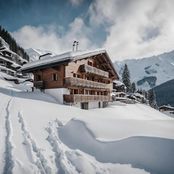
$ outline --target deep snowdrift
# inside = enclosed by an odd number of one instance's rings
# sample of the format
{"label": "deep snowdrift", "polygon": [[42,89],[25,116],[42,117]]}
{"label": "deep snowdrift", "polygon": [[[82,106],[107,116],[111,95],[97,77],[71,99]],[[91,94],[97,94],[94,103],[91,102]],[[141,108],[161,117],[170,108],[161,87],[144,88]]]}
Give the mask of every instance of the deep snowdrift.
{"label": "deep snowdrift", "polygon": [[128,105],[120,103],[114,103],[109,107],[104,109],[82,110],[78,108],[58,104],[53,98],[45,94],[38,92],[29,92],[31,83],[25,83],[18,85],[3,80],[3,75],[1,72],[0,85],[0,138],[1,142],[0,151],[0,173],[14,173],[16,174],[31,173],[97,173],[140,174],[149,173],[159,174],[174,173],[174,167],[172,166],[174,159],[174,119],[171,118],[147,106],[139,104]]}
{"label": "deep snowdrift", "polygon": [[84,123],[80,121],[76,120],[72,120],[64,126],[58,130],[60,138],[67,146],[73,149],[79,149],[84,152],[88,153],[95,157],[98,161],[102,162],[121,163],[127,163],[131,164],[135,167],[143,168],[149,171],[156,173],[172,173],[174,170],[174,164],[173,166],[174,158],[174,140],[161,138],[151,137],[131,137],[123,140],[110,142],[105,142],[97,141],[93,135],[90,130],[88,130]]}

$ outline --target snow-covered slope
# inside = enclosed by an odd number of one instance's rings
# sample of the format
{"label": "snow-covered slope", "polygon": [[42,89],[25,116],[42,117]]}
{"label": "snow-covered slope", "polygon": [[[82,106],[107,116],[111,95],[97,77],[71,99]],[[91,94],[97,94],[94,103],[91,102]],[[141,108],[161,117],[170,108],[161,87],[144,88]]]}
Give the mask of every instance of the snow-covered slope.
{"label": "snow-covered slope", "polygon": [[9,49],[9,46],[7,42],[5,42],[5,40],[1,37],[0,36],[0,41],[3,46]]}
{"label": "snow-covered slope", "polygon": [[113,103],[107,108],[88,110],[83,110],[71,106],[67,106],[59,104],[50,96],[40,92],[29,92],[30,88],[30,83],[16,85],[11,82],[3,81],[3,75],[1,72],[0,81],[0,138],[1,142],[0,151],[0,173],[11,173],[20,174],[41,173],[52,174],[56,173],[61,174],[95,174],[118,174],[143,174],[147,173],[158,174],[174,174],[174,167],[173,163],[174,159],[174,119],[171,118],[145,105],[139,104],[131,104]]}
{"label": "snow-covered slope", "polygon": [[48,53],[52,53],[50,54],[55,55],[55,53],[45,50],[36,49],[30,48],[29,49],[25,49],[25,50],[29,56],[30,58],[30,62],[38,60],[40,55],[41,55]]}
{"label": "snow-covered slope", "polygon": [[163,83],[169,80],[174,79],[174,51],[170,51],[172,52],[165,53],[157,56],[147,57],[149,58],[135,59],[131,59],[118,62],[115,62],[115,66],[116,68],[119,72],[119,74],[122,74],[124,64],[126,63],[127,64],[130,71],[131,76],[131,80],[137,83],[137,87],[140,88],[144,89],[148,89]]}

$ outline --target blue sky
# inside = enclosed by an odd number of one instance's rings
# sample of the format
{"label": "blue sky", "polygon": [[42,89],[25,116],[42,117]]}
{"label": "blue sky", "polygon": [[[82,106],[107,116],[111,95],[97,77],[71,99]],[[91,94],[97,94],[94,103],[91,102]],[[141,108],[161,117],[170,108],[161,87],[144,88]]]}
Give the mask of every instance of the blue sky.
{"label": "blue sky", "polygon": [[159,0],[148,1],[144,0],[65,0],[0,0],[0,24],[10,31],[20,45],[26,48],[37,48],[52,51],[58,53],[71,50],[73,40],[77,40],[80,42],[79,49],[92,49],[100,47],[105,47],[113,60],[121,60],[134,57],[137,58],[161,53],[165,51],[173,50],[174,42],[174,26],[173,22],[174,14],[173,9],[174,1],[168,0],[163,1]]}
{"label": "blue sky", "polygon": [[7,0],[1,0],[0,3],[1,10],[0,13],[0,18],[1,24],[9,30],[14,31],[23,26],[28,24],[33,26],[44,25],[54,24],[57,25],[61,24],[62,25],[66,28],[70,22],[71,23],[74,19],[75,17],[79,16],[83,16],[86,21],[85,17],[89,6],[91,1],[87,0],[82,3],[75,5],[77,4],[72,4],[71,1],[67,0]]}

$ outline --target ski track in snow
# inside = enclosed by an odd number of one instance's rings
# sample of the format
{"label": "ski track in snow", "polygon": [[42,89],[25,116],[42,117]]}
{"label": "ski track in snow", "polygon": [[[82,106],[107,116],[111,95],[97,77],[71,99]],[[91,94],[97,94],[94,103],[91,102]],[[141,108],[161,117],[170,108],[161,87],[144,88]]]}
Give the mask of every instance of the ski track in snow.
{"label": "ski track in snow", "polygon": [[[112,158],[116,160],[110,160],[114,152],[118,157],[121,152],[121,148],[125,152],[129,151],[124,150],[123,144],[119,146],[115,143],[103,143],[95,139],[91,133],[87,128],[83,121],[71,121],[64,125],[57,119],[53,121],[49,122],[48,127],[44,130],[43,126],[41,131],[46,131],[48,133],[48,137],[42,142],[47,144],[51,150],[47,152],[45,147],[44,149],[44,153],[41,145],[39,140],[35,141],[36,135],[31,133],[33,132],[27,126],[27,117],[24,117],[22,108],[18,105],[22,100],[16,98],[20,94],[11,90],[5,90],[5,94],[8,94],[2,99],[3,101],[1,105],[0,115],[3,114],[3,119],[2,121],[5,128],[3,131],[2,136],[5,141],[1,141],[5,144],[5,147],[1,150],[4,154],[3,160],[5,165],[1,166],[4,174],[19,173],[14,171],[19,167],[21,172],[23,168],[22,164],[26,165],[29,172],[39,174],[50,174],[55,173],[55,169],[57,174],[81,174],[79,173],[87,174],[92,173],[101,174],[105,173],[106,174],[115,173],[111,171],[113,166],[117,167],[117,162],[120,162],[121,156],[118,161],[116,158]],[[26,159],[23,161],[15,155],[15,153],[22,152],[26,153]],[[161,167],[161,160],[165,161],[166,157],[163,155],[159,156],[159,161],[157,165]],[[49,162],[49,158],[46,158],[47,154],[54,160],[51,164],[47,162]],[[119,149],[118,153],[110,150],[114,147],[113,149]],[[134,142],[131,147],[137,150]],[[89,149],[85,150],[86,147],[85,144],[89,145]],[[141,156],[146,156],[149,152],[145,150],[143,151],[147,154]],[[100,154],[96,153],[92,153],[96,148],[96,152],[100,152]],[[125,162],[130,164],[133,160]],[[165,169],[165,174],[170,170]],[[74,122],[78,122],[73,128]],[[157,145],[154,149],[160,149]],[[18,146],[14,146],[20,144],[21,150]],[[120,165],[124,168],[124,163]],[[130,149],[129,145],[128,147],[124,149]],[[15,104],[18,99],[19,103]],[[127,141],[125,144],[130,141],[124,140],[122,141]],[[14,113],[12,109],[16,109]],[[170,154],[172,157],[172,150]],[[142,167],[137,165],[136,167]],[[78,132],[80,134],[78,137]],[[160,158],[161,156],[164,160]],[[30,164],[28,166],[25,164]],[[91,140],[91,143],[88,141]],[[80,147],[78,144],[79,141]],[[66,138],[68,141],[66,142]],[[120,140],[120,144],[122,143]],[[108,165],[108,161],[110,164]],[[112,151],[109,153],[107,152]],[[47,153],[52,152],[49,154]],[[173,160],[169,161],[172,162]]]}
{"label": "ski track in snow", "polygon": [[[2,141],[5,145],[6,133],[7,135],[6,130],[5,124],[6,122],[6,117],[5,117],[1,117],[0,120],[1,125],[0,126],[0,137],[1,143]],[[3,115],[5,115],[6,116],[7,114],[6,108],[10,100],[7,100],[5,96],[4,98],[2,95],[1,100],[1,101],[5,101],[3,102],[1,102],[0,105],[1,110],[0,111],[0,116]],[[0,147],[0,166],[3,168],[0,168],[0,173],[3,173],[4,164],[5,160],[4,159],[5,150],[5,146],[6,145]]]}
{"label": "ski track in snow", "polygon": [[64,146],[61,142],[57,134],[57,131],[58,127],[62,125],[58,120],[55,121],[51,123],[49,123],[49,127],[47,128],[46,129],[49,135],[48,136],[47,140],[50,144],[54,153],[55,153],[55,162],[57,169],[57,174],[78,174],[80,173],[71,162],[72,161],[69,161],[66,155],[65,147]]}
{"label": "ski track in snow", "polygon": [[25,125],[24,120],[22,116],[21,112],[18,113],[19,122],[21,125],[21,130],[23,134],[24,139],[24,143],[23,143],[26,147],[27,145],[27,150],[29,150],[30,156],[29,154],[27,155],[31,157],[31,159],[30,159],[33,164],[35,164],[39,171],[39,173],[44,174],[50,174],[52,173],[51,168],[47,165],[47,161],[43,154],[42,153],[40,149],[36,144],[36,143],[30,135],[30,134],[27,130]]}
{"label": "ski track in snow", "polygon": [[13,166],[14,168],[14,163],[12,155],[12,148],[13,148],[11,140],[12,133],[12,129],[10,117],[10,105],[12,102],[13,98],[11,98],[8,102],[7,107],[6,105],[6,110],[5,125],[6,132],[5,143],[5,155],[4,159],[5,163],[4,167],[3,174],[12,174]]}
{"label": "ski track in snow", "polygon": [[[106,166],[109,164],[105,164],[99,162],[93,157],[88,157],[88,154],[76,149],[70,149],[63,143],[62,142],[59,137],[59,128],[63,126],[61,122],[57,120],[56,120],[52,122],[49,122],[49,127],[47,128],[46,129],[49,135],[48,136],[47,140],[50,144],[52,147],[52,149],[55,154],[55,162],[57,166],[57,174],[82,174],[80,173],[88,174],[92,173],[93,174],[109,174],[114,173],[111,168],[114,166],[117,167],[118,173],[119,171],[119,164],[111,164],[109,165],[114,165],[111,167]],[[142,173],[146,173],[145,171],[141,171]],[[132,170],[135,171],[135,170],[136,169]]]}

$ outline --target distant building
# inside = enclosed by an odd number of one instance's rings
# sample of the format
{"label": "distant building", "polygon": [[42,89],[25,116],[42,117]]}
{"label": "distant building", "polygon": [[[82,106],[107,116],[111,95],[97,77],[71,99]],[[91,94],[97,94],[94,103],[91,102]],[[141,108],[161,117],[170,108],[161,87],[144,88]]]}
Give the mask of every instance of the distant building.
{"label": "distant building", "polygon": [[125,86],[123,82],[122,84],[122,82],[118,80],[114,80],[113,83],[113,91],[112,96],[113,100],[119,100],[120,98],[124,98],[126,95],[126,86]]}
{"label": "distant building", "polygon": [[5,47],[1,47],[0,50],[0,71],[13,76],[16,76],[21,75],[17,73],[17,70],[21,68],[22,66],[23,65],[28,62],[28,61],[24,59],[9,49]]}
{"label": "distant building", "polygon": [[159,111],[160,111],[169,116],[174,117],[174,107],[170,106],[164,105],[159,107]]}
{"label": "distant building", "polygon": [[113,80],[118,80],[119,78],[115,69],[105,49],[98,49],[91,51],[77,51],[69,52],[62,54],[54,56],[47,55],[46,57],[43,56],[40,60],[26,64],[20,69],[24,73],[33,73],[34,77],[34,87],[43,90],[43,91],[52,95],[61,103],[78,106],[83,109],[104,107],[108,105],[108,102],[112,100],[111,95],[113,88]]}
{"label": "distant building", "polygon": [[162,106],[161,107],[160,105],[159,110],[163,112],[164,111],[173,111],[174,113],[174,107],[165,105]]}
{"label": "distant building", "polygon": [[125,86],[123,82],[122,84],[122,82],[118,80],[114,80],[113,83],[113,90],[117,92],[126,92],[126,86]]}

